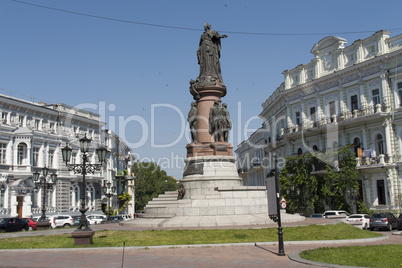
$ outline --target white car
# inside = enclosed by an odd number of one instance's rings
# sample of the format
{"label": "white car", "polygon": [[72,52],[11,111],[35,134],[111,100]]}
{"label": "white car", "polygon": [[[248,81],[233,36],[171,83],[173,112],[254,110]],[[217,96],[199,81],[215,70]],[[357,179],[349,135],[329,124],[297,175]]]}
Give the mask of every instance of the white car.
{"label": "white car", "polygon": [[69,215],[55,215],[57,216],[52,216],[48,219],[50,219],[51,226],[52,228],[61,227],[70,227],[74,225],[74,219]]}
{"label": "white car", "polygon": [[350,215],[345,211],[343,210],[333,210],[329,211],[325,211],[323,215],[323,218],[341,218],[339,219],[345,218]]}
{"label": "white car", "polygon": [[346,223],[350,224],[355,226],[366,230],[369,228],[370,224],[370,216],[366,214],[352,214],[346,218]]}
{"label": "white car", "polygon": [[101,224],[101,223],[106,221],[107,219],[105,215],[89,215],[88,214],[87,219],[90,225],[94,225]]}

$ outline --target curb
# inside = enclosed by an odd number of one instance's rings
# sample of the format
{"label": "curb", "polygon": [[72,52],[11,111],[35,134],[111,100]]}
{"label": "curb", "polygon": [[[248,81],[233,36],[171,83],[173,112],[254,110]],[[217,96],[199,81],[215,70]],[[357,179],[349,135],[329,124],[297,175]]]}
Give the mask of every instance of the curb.
{"label": "curb", "polygon": [[[276,241],[274,242],[262,242],[232,243],[210,244],[200,244],[178,245],[171,245],[149,246],[141,246],[125,247],[125,249],[164,249],[171,248],[169,249],[180,248],[194,248],[217,247],[226,247],[249,246],[275,245],[279,243]],[[378,241],[389,239],[387,235],[382,235],[384,236],[378,237],[361,239],[339,240],[327,240],[305,241],[285,241],[283,245],[311,244],[330,244],[353,243],[362,243]],[[0,252],[31,251],[53,251],[80,250],[119,250],[124,247],[86,247],[84,248],[58,248],[26,249],[0,249]]]}
{"label": "curb", "polygon": [[298,251],[290,254],[288,256],[289,259],[296,262],[305,264],[310,265],[324,267],[336,267],[341,268],[339,267],[345,268],[343,267],[354,268],[367,268],[365,267],[353,266],[349,266],[333,264],[318,262],[307,260],[300,257],[299,254],[303,251]]}

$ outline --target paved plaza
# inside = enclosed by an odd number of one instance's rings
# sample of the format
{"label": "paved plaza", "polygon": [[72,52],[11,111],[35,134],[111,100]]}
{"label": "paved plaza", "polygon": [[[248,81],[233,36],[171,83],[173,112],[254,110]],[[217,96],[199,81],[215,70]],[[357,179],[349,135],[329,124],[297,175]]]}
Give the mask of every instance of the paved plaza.
{"label": "paved plaza", "polygon": [[[142,247],[130,247],[112,248],[61,249],[0,250],[0,267],[121,267],[238,267],[312,267],[323,266],[323,264],[309,264],[297,262],[297,257],[294,253],[299,251],[321,247],[334,247],[348,245],[402,244],[402,237],[399,232],[381,232],[387,236],[374,239],[339,241],[285,242],[285,252],[287,256],[277,256],[278,246],[276,242],[262,243],[251,243],[216,245],[174,246]],[[4,234],[0,234],[0,238],[27,235],[32,236],[36,235],[60,233],[70,233],[74,229],[55,229],[57,230]],[[106,224],[91,227],[95,230],[109,229],[114,230],[142,230],[147,228],[139,228],[129,225]],[[336,224],[335,220],[317,219],[308,219],[302,222],[285,223],[284,226],[292,226],[312,224]],[[275,223],[257,227],[259,228],[276,227]],[[233,226],[233,228],[257,228],[256,226]],[[326,266],[330,267],[341,267],[339,266]]]}

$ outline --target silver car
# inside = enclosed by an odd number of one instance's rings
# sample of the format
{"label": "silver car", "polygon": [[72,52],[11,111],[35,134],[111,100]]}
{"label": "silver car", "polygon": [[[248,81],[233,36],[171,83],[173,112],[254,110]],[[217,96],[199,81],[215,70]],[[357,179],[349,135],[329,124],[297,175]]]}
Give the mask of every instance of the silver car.
{"label": "silver car", "polygon": [[387,212],[385,213],[376,213],[371,216],[370,221],[370,230],[372,231],[377,228],[378,229],[386,229],[390,231],[392,231],[392,229],[397,228],[397,218],[391,213]]}

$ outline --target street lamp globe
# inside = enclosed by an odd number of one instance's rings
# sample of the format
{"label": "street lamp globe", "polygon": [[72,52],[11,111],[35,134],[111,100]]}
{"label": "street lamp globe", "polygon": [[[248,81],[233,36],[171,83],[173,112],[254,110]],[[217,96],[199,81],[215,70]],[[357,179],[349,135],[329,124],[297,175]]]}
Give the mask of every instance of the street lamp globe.
{"label": "street lamp globe", "polygon": [[92,140],[88,138],[87,137],[85,133],[85,136],[79,140],[80,142],[80,148],[82,153],[87,153],[89,151],[89,147]]}
{"label": "street lamp globe", "polygon": [[33,173],[33,180],[34,182],[38,182],[39,180],[40,173],[36,171]]}
{"label": "street lamp globe", "polygon": [[49,168],[48,168],[45,166],[42,171],[43,176],[46,177],[48,174]]}
{"label": "street lamp globe", "polygon": [[51,182],[54,183],[56,182],[57,178],[57,174],[53,173],[51,176]]}
{"label": "street lamp globe", "polygon": [[69,147],[67,143],[66,145],[63,149],[62,147],[62,157],[64,162],[68,163],[70,160],[72,152],[72,148]]}
{"label": "street lamp globe", "polygon": [[103,146],[99,147],[96,151],[98,156],[99,162],[105,162],[106,158],[107,148]]}

